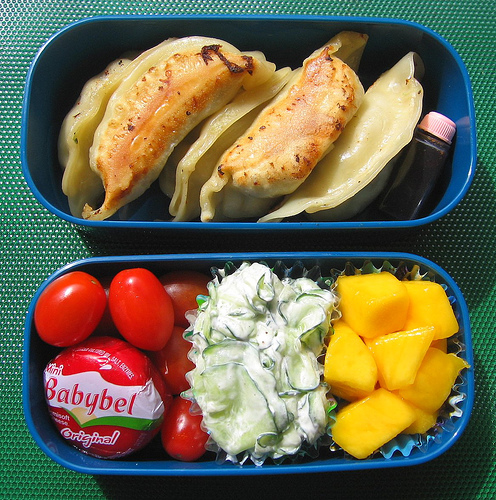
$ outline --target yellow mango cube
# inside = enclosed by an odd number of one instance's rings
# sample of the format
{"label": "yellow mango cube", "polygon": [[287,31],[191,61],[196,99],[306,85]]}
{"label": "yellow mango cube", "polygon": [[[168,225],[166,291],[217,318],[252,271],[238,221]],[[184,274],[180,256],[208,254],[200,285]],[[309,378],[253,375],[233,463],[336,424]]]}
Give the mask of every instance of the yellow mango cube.
{"label": "yellow mango cube", "polygon": [[441,350],[445,353],[447,353],[447,339],[445,338],[441,338],[443,339],[436,339],[431,343],[431,347],[436,348]]}
{"label": "yellow mango cube", "polygon": [[438,339],[447,338],[458,332],[459,326],[452,307],[444,289],[439,283],[428,281],[417,280],[404,282],[406,289],[410,297],[410,304],[405,325],[405,329],[412,329],[427,325],[433,325],[435,329],[434,339]]}
{"label": "yellow mango cube", "polygon": [[366,458],[413,423],[416,417],[416,413],[410,405],[394,394],[383,388],[379,388],[363,399],[349,404],[337,413],[335,422],[332,428],[332,436],[335,442],[348,453],[358,459]]}
{"label": "yellow mango cube", "polygon": [[334,331],[330,338],[325,357],[324,374],[324,379],[330,387],[331,393],[348,401],[352,401],[363,398],[374,390],[378,379],[377,366],[372,354],[359,335],[354,332],[344,321],[340,320],[333,325]]}
{"label": "yellow mango cube", "polygon": [[412,407],[416,415],[416,418],[412,424],[403,431],[404,434],[424,434],[436,424],[439,411],[431,412],[427,412],[423,410],[412,405]]}
{"label": "yellow mango cube", "polygon": [[415,381],[415,377],[424,357],[432,342],[434,333],[434,327],[429,326],[412,330],[404,330],[371,339],[367,343],[372,353],[378,368],[380,374],[379,378],[382,386],[391,391],[402,388],[411,384]]}
{"label": "yellow mango cube", "polygon": [[427,351],[425,356],[418,370],[414,383],[406,387],[399,390],[398,393],[401,397],[427,412],[433,413],[441,407],[448,397],[459,373],[465,368],[470,367],[466,361],[452,353],[447,354],[439,349],[430,347]]}
{"label": "yellow mango cube", "polygon": [[410,299],[404,283],[388,272],[384,272],[350,276],[340,275],[337,280],[336,291],[340,297],[339,307],[342,313],[342,318],[355,332],[364,337],[370,338],[394,332],[403,329],[407,316]]}

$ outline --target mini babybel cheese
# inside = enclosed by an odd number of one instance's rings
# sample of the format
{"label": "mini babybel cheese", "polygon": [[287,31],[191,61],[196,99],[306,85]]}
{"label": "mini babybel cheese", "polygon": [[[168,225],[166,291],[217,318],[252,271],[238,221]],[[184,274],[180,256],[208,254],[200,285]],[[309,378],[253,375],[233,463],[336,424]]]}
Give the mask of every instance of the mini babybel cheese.
{"label": "mini babybel cheese", "polygon": [[147,356],[123,340],[111,337],[95,337],[64,350],[48,363],[44,371],[44,384],[45,396],[53,422],[63,437],[84,453],[101,458],[116,458],[125,456],[144,447],[157,434],[172,397],[166,392],[162,379]]}

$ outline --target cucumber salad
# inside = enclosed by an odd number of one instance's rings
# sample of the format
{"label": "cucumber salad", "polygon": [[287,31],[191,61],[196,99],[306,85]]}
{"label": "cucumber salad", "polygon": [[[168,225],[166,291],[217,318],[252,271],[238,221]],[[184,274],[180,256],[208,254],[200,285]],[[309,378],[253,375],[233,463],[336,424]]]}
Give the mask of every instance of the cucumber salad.
{"label": "cucumber salad", "polygon": [[276,460],[317,447],[318,440],[327,432],[330,403],[326,396],[328,388],[322,381],[323,366],[318,359],[324,348],[324,341],[330,327],[331,316],[336,304],[336,295],[308,277],[280,278],[265,264],[245,262],[230,275],[224,269],[209,285],[209,295],[200,306],[195,320],[186,337],[193,345],[189,355],[196,366],[187,376],[191,389],[185,395],[197,403],[203,415],[203,423],[210,435],[211,447],[224,454],[227,460],[241,464],[249,458],[259,466],[269,457]]}

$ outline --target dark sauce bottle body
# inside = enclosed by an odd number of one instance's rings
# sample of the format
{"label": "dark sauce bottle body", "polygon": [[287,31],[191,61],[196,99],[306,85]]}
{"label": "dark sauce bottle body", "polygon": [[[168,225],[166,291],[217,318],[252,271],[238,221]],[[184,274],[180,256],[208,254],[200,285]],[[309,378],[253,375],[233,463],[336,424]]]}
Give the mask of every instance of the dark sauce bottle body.
{"label": "dark sauce bottle body", "polygon": [[452,139],[456,129],[455,124],[445,116],[431,111],[422,121],[416,129],[413,139],[403,154],[401,163],[393,180],[379,204],[379,210],[390,218],[396,220],[412,220],[422,215],[422,210],[425,206],[440,175],[449,154]]}

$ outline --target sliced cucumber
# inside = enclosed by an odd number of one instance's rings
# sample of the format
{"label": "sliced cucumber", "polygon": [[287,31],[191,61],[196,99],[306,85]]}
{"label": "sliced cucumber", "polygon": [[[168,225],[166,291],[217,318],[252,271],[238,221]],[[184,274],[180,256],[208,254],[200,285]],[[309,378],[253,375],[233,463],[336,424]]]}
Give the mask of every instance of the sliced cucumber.
{"label": "sliced cucumber", "polygon": [[[216,443],[230,455],[236,455],[255,446],[258,436],[267,432],[277,433],[277,427],[264,395],[259,389],[249,375],[246,367],[238,363],[231,363],[208,367],[194,378],[194,382],[197,388],[197,401],[202,409],[204,422]],[[201,386],[202,390],[198,391]]]}
{"label": "sliced cucumber", "polygon": [[216,444],[235,462],[240,459],[236,456],[243,453],[242,461],[248,456],[258,465],[268,457],[277,458],[298,453],[303,445],[312,445],[326,432],[328,402],[326,398],[326,388],[322,381],[323,365],[316,359],[323,351],[325,337],[329,329],[331,315],[336,301],[334,293],[320,287],[310,278],[280,278],[265,264],[245,262],[229,276],[221,275],[209,284],[209,297],[202,303],[189,340],[194,344],[189,356],[195,363],[195,369],[187,375],[192,388],[190,393],[201,409],[205,425]]}

